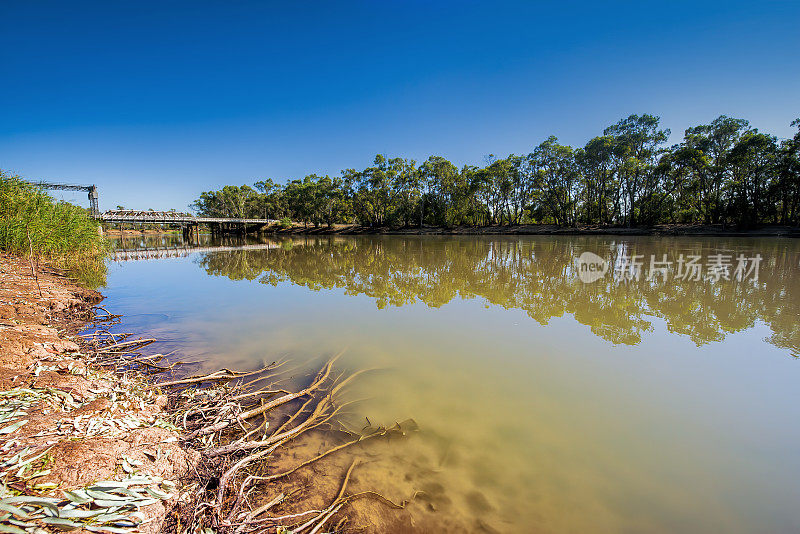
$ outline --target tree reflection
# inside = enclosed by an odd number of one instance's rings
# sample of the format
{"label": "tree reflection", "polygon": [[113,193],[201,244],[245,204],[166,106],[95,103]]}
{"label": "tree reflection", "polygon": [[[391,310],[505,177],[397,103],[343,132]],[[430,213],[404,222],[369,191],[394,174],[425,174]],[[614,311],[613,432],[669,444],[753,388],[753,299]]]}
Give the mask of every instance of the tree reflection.
{"label": "tree reflection", "polygon": [[[421,302],[431,307],[439,307],[455,299],[484,299],[488,305],[524,310],[530,318],[544,325],[552,318],[569,314],[599,337],[617,344],[636,345],[646,333],[653,330],[652,319],[661,317],[673,333],[687,336],[699,345],[721,340],[728,334],[750,328],[760,321],[772,328],[769,342],[798,356],[800,344],[800,277],[796,276],[800,248],[792,241],[773,239],[625,239],[586,237],[559,237],[531,239],[458,237],[430,239],[415,237],[372,237],[357,238],[323,237],[276,241],[278,248],[261,251],[210,252],[199,261],[209,274],[276,285],[285,281],[315,290],[342,288],[347,295],[365,295],[374,299],[378,308]],[[612,273],[594,283],[583,283],[577,278],[575,260],[584,250],[593,252],[615,264],[622,256],[643,255],[647,262],[651,254],[675,259],[680,253],[706,256],[722,251],[763,256],[759,281],[685,281],[669,279],[619,281]]]}

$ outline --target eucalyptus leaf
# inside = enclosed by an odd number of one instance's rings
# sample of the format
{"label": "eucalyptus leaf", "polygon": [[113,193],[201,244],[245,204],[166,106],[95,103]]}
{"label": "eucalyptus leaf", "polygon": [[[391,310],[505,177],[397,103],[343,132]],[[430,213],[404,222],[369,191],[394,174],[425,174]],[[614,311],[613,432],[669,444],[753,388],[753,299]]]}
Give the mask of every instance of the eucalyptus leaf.
{"label": "eucalyptus leaf", "polygon": [[130,529],[106,526],[86,525],[84,528],[91,531],[96,532],[114,534],[130,534]]}
{"label": "eucalyptus leaf", "polygon": [[85,525],[82,523],[73,521],[66,519],[55,517],[50,518],[45,518],[41,520],[42,522],[63,530],[75,530],[83,528]]}
{"label": "eucalyptus leaf", "polygon": [[29,517],[27,513],[20,508],[17,507],[10,504],[2,503],[0,501],[0,510],[10,513],[20,518],[25,518]]}
{"label": "eucalyptus leaf", "polygon": [[84,490],[77,489],[79,490],[65,491],[63,492],[66,498],[73,503],[78,504],[85,504],[91,502],[93,499],[86,494]]}

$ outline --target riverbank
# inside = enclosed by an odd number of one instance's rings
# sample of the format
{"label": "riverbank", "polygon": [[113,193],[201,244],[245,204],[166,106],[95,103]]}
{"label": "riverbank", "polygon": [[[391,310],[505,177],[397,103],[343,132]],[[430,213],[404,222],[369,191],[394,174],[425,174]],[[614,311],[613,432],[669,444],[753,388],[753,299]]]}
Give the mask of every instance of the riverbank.
{"label": "riverbank", "polygon": [[[134,338],[113,328],[121,319],[99,306],[102,294],[79,287],[62,273],[42,267],[34,272],[26,259],[0,253],[0,477],[0,532],[35,534],[68,530],[87,532],[195,533],[210,528],[216,533],[258,531],[267,526],[299,532],[316,531],[325,524],[374,525],[367,532],[395,531],[386,524],[410,523],[410,516],[397,514],[404,507],[372,491],[377,485],[361,471],[362,482],[350,476],[364,453],[375,462],[381,446],[416,429],[414,421],[365,427],[359,432],[330,428],[343,405],[339,393],[356,375],[333,370],[338,355],[328,359],[316,375],[280,369],[285,362],[266,363],[259,369],[242,372],[223,370],[204,375],[190,375],[193,365],[168,361],[160,355],[144,356],[139,350],[155,340]],[[417,495],[409,486],[402,495]]]}
{"label": "riverbank", "polygon": [[382,227],[370,227],[355,225],[335,225],[331,227],[307,227],[300,225],[295,225],[290,228],[276,228],[270,229],[277,235],[359,235],[376,234],[399,235],[609,235],[632,236],[669,236],[770,237],[800,237],[800,228],[785,226],[767,226],[750,229],[742,229],[727,227],[720,225],[699,225],[665,224],[646,227],[633,227],[588,225],[572,227],[563,227],[555,225],[519,225],[474,227],[470,226],[442,227],[427,226],[402,228]]}
{"label": "riverbank", "polygon": [[93,307],[104,298],[98,292],[78,287],[64,275],[42,267],[33,274],[29,261],[7,254],[0,254],[0,445],[2,468],[4,514],[0,520],[5,532],[36,532],[35,528],[102,531],[108,527],[151,533],[161,532],[168,510],[177,502],[179,482],[197,461],[197,454],[178,446],[179,435],[164,422],[167,399],[134,375],[110,371],[94,364],[89,343],[77,334],[94,315]]}

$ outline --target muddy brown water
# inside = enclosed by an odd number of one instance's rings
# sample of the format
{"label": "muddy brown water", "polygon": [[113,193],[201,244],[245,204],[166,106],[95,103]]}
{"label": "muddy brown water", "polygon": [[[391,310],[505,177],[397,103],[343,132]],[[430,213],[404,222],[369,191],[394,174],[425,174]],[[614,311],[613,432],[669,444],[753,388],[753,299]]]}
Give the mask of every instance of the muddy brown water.
{"label": "muddy brown water", "polygon": [[[112,262],[109,270],[106,307],[127,317],[122,329],[161,339],[157,351],[179,350],[182,358],[198,360],[208,371],[222,366],[250,368],[283,357],[310,371],[328,356],[347,346],[339,365],[346,369],[380,368],[358,380],[350,394],[362,400],[347,416],[350,425],[388,424],[414,417],[421,430],[413,439],[395,441],[385,446],[394,463],[376,463],[362,481],[374,483],[399,501],[415,489],[425,489],[429,501],[408,510],[418,530],[429,521],[475,531],[526,532],[800,532],[800,393],[800,241],[777,238],[745,238],[380,236],[261,239],[216,243],[201,235],[202,246],[225,245],[225,249],[152,254],[161,258]],[[175,236],[118,240],[118,250],[185,247]],[[586,251],[597,255],[597,281],[581,281],[588,271]],[[699,272],[687,267],[693,257]]]}

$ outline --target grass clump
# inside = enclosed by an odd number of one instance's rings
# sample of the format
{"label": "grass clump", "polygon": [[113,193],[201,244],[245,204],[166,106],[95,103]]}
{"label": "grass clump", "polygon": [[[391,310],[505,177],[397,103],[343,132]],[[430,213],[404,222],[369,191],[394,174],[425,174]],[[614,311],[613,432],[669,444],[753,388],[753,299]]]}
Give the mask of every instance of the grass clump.
{"label": "grass clump", "polygon": [[107,241],[98,231],[99,224],[88,215],[87,210],[69,203],[56,201],[41,189],[23,181],[17,176],[0,170],[0,250],[37,260],[43,260],[51,265],[71,271],[83,282],[92,286],[102,285],[105,277],[105,255],[108,249]]}

